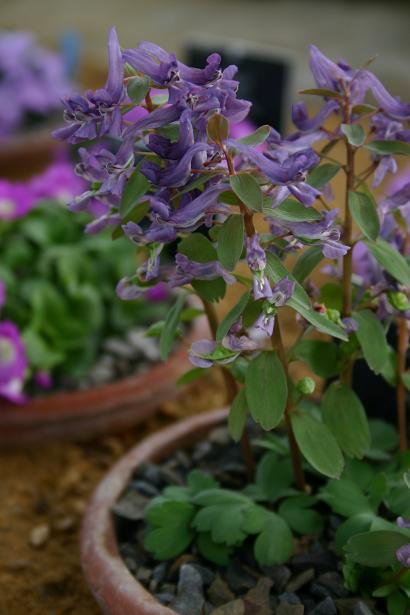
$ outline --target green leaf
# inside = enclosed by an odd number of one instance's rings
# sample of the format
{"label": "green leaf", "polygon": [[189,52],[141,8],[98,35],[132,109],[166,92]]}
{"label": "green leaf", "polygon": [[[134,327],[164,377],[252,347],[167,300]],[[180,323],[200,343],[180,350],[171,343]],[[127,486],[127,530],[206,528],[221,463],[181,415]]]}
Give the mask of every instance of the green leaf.
{"label": "green leaf", "polygon": [[323,529],[323,519],[321,514],[314,510],[310,510],[310,507],[316,502],[315,498],[304,495],[299,495],[288,498],[282,502],[278,510],[278,514],[286,520],[292,530],[303,535],[320,534]]}
{"label": "green leaf", "polygon": [[313,222],[321,219],[321,215],[317,210],[312,207],[306,207],[299,202],[291,199],[287,199],[276,207],[272,208],[270,204],[263,205],[263,212],[270,217],[284,221],[293,222]]}
{"label": "green leaf", "polygon": [[184,307],[186,299],[186,293],[180,293],[174,305],[169,311],[162,330],[160,340],[160,355],[162,360],[165,361],[168,357],[172,349],[176,335],[181,313]]}
{"label": "green leaf", "polygon": [[293,412],[291,416],[292,425],[297,443],[302,454],[313,467],[319,472],[332,478],[339,478],[342,472],[344,463],[342,453],[336,440],[328,428],[322,423],[311,415],[304,412],[297,413]]}
{"label": "green leaf", "polygon": [[334,176],[338,173],[341,168],[341,165],[328,163],[326,163],[317,167],[311,171],[308,177],[308,183],[315,188],[322,189],[326,184],[332,180]]}
{"label": "green leaf", "polygon": [[364,146],[367,149],[379,155],[392,155],[396,154],[410,156],[410,144],[402,141],[396,140],[376,140]]}
{"label": "green leaf", "polygon": [[246,534],[242,528],[245,509],[251,505],[250,501],[238,504],[238,502],[223,503],[207,506],[199,510],[195,516],[191,526],[200,532],[210,532],[212,540],[217,543],[221,543],[230,546],[242,543],[246,539]]}
{"label": "green leaf", "polygon": [[246,396],[251,416],[258,423],[266,430],[272,429],[280,423],[283,417],[287,400],[287,382],[283,367],[277,355],[273,352],[263,352],[251,361],[247,370],[246,377]]}
{"label": "green leaf", "polygon": [[255,478],[256,484],[260,489],[265,499],[274,502],[284,496],[289,494],[294,479],[291,461],[289,458],[279,460],[275,452],[269,452],[264,455],[262,459],[258,464]]}
{"label": "green leaf", "polygon": [[396,590],[389,595],[387,599],[387,605],[388,615],[406,615],[407,609],[409,605],[409,599],[403,593],[398,590]]}
{"label": "green leaf", "polygon": [[145,518],[149,525],[148,531],[144,541],[144,546],[146,550],[153,554],[157,560],[161,560],[172,559],[185,551],[193,539],[194,534],[190,527],[195,512],[195,508],[191,503],[180,501],[166,501],[159,505],[152,505],[147,508]]}
{"label": "green leaf", "polygon": [[353,316],[358,324],[358,330],[355,332],[359,342],[365,359],[370,368],[376,373],[380,373],[385,366],[389,358],[389,349],[383,327],[373,312],[369,310],[353,311]]}
{"label": "green leaf", "polygon": [[339,445],[344,453],[349,457],[362,459],[371,442],[370,437],[370,432],[365,411],[360,400],[351,388],[343,384],[333,383],[328,387],[322,400],[321,409],[324,422],[337,439]]}
{"label": "green leaf", "polygon": [[230,177],[230,184],[233,191],[247,207],[253,211],[260,212],[262,211],[262,193],[259,184],[251,174],[247,173],[239,173],[241,174],[234,175]]}
{"label": "green leaf", "polygon": [[219,566],[224,566],[228,565],[230,556],[232,551],[232,548],[226,545],[214,542],[209,532],[204,533],[199,533],[196,543],[199,551],[202,556],[209,561],[210,561]]}
{"label": "green leaf", "polygon": [[228,428],[232,438],[236,442],[240,441],[246,423],[246,419],[248,412],[248,406],[247,404],[245,390],[241,389],[236,396],[232,403],[228,419]]}
{"label": "green leaf", "polygon": [[61,352],[50,347],[40,334],[33,329],[27,328],[22,335],[22,338],[30,365],[38,369],[48,370],[56,366],[64,360],[64,353]]}
{"label": "green leaf", "polygon": [[360,124],[341,124],[341,129],[342,133],[346,136],[347,140],[352,146],[356,147],[360,147],[365,142],[366,135],[364,130]]}
{"label": "green leaf", "polygon": [[146,194],[150,186],[150,184],[146,177],[140,172],[140,165],[138,165],[133,173],[128,180],[122,194],[121,201],[119,206],[121,217],[124,218],[128,216],[141,197]]}
{"label": "green leaf", "polygon": [[380,460],[388,460],[392,451],[398,447],[399,440],[397,432],[393,425],[378,419],[373,419],[369,421],[369,425],[371,436],[371,448],[366,452],[366,456],[371,459]]}
{"label": "green leaf", "polygon": [[367,513],[361,513],[350,517],[338,526],[335,535],[335,545],[337,553],[341,555],[343,551],[343,548],[349,539],[354,535],[369,531],[371,524],[374,519],[374,515]]}
{"label": "green leaf", "polygon": [[119,238],[124,235],[124,231],[122,225],[127,223],[131,221],[137,223],[143,219],[150,209],[150,205],[149,201],[144,201],[132,207],[128,214],[122,218],[121,224],[116,227],[112,233],[112,239],[114,240]]}
{"label": "green leaf", "polygon": [[218,245],[217,252],[219,260],[225,269],[232,271],[235,267],[241,256],[244,243],[244,223],[242,215],[231,215],[224,222],[218,234]]}
{"label": "green leaf", "polygon": [[325,304],[326,308],[335,309],[340,312],[342,311],[343,297],[343,290],[340,283],[325,283],[320,289],[319,298],[319,302]]}
{"label": "green leaf", "polygon": [[374,514],[368,499],[354,481],[343,478],[337,481],[330,481],[321,491],[320,498],[326,502],[335,513],[346,517],[350,517],[361,514]]}
{"label": "green leaf", "polygon": [[247,305],[250,298],[250,292],[245,292],[239,300],[237,304],[229,311],[220,323],[217,330],[216,335],[216,340],[221,341],[227,334],[232,326],[239,318],[245,309]]}
{"label": "green leaf", "polygon": [[374,202],[366,193],[349,191],[349,207],[353,217],[360,229],[368,239],[375,241],[379,235],[380,231],[380,223]]}
{"label": "green leaf", "polygon": [[286,522],[277,514],[270,512],[266,519],[263,530],[256,539],[254,547],[254,554],[257,561],[261,566],[270,566],[282,564],[288,560],[293,550],[293,541],[292,534]]}
{"label": "green leaf", "polygon": [[300,340],[292,350],[292,357],[305,362],[312,370],[317,375],[325,379],[330,378],[340,373],[341,366],[340,363],[341,359],[340,352],[337,346],[333,343],[320,340]]}
{"label": "green leaf", "polygon": [[393,247],[381,238],[378,238],[376,242],[365,242],[370,252],[382,267],[401,283],[408,287],[410,286],[410,267],[402,255]]}
{"label": "green leaf", "polygon": [[321,246],[312,246],[303,252],[296,262],[293,268],[292,273],[295,278],[299,283],[303,283],[305,280],[322,260],[324,257],[322,251]]}
{"label": "green leaf", "polygon": [[370,531],[352,536],[348,541],[344,548],[345,553],[349,559],[359,564],[370,567],[382,567],[397,565],[396,551],[402,546],[408,543],[409,538],[398,532],[390,531]]}
{"label": "green leaf", "polygon": [[332,336],[346,341],[348,337],[344,329],[338,325],[332,322],[324,315],[314,311],[311,305],[309,297],[303,287],[299,284],[291,273],[286,269],[277,256],[269,253],[267,256],[267,261],[266,272],[269,278],[275,283],[287,276],[296,282],[294,292],[287,304],[301,314],[305,319],[316,327],[320,331],[328,334]]}
{"label": "green leaf", "polygon": [[261,144],[265,142],[271,131],[270,126],[266,125],[261,125],[257,130],[252,133],[241,138],[238,138],[237,141],[238,142],[245,145],[256,146]]}
{"label": "green leaf", "polygon": [[207,130],[207,134],[209,139],[219,144],[223,143],[227,139],[229,135],[229,122],[225,116],[219,113],[215,113],[208,119]]}
{"label": "green leaf", "polygon": [[338,92],[325,88],[309,88],[311,89],[307,89],[300,91],[300,94],[309,95],[314,95],[322,97],[331,98],[335,98],[340,99],[343,97]]}
{"label": "green leaf", "polygon": [[209,489],[217,488],[219,485],[218,483],[212,475],[197,469],[193,469],[195,470],[190,471],[187,477],[187,484],[193,495]]}
{"label": "green leaf", "polygon": [[131,100],[135,105],[139,105],[142,100],[143,100],[150,89],[150,79],[145,75],[143,76],[136,76],[129,80],[127,86],[127,91],[128,95]]}

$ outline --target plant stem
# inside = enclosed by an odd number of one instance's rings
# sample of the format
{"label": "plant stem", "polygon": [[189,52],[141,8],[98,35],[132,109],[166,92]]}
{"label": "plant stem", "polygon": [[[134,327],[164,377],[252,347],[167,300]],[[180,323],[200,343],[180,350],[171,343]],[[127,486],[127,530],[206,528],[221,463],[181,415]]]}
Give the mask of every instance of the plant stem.
{"label": "plant stem", "polygon": [[407,321],[403,318],[397,318],[398,332],[397,361],[397,389],[396,393],[397,409],[397,418],[399,434],[399,445],[401,451],[406,451],[408,447],[407,432],[407,419],[406,390],[402,376],[406,369],[406,362],[409,339],[409,334],[407,326]]}
{"label": "plant stem", "polygon": [[[256,465],[254,460],[253,453],[251,448],[247,425],[245,425],[241,441],[241,445],[242,453],[248,477],[251,480],[254,474]],[[224,381],[226,393],[226,400],[228,405],[231,405],[238,392],[238,388],[236,380],[228,369],[222,366],[221,367],[221,371]],[[214,307],[211,302],[207,301],[206,299],[202,299],[204,308],[212,335],[215,340],[216,336],[216,332],[218,327],[218,318]]]}
{"label": "plant stem", "polygon": [[300,453],[291,422],[291,418],[290,416],[292,407],[291,402],[291,391],[290,386],[291,382],[289,374],[288,365],[280,328],[279,318],[276,314],[274,329],[272,337],[272,343],[273,347],[276,351],[281,362],[285,373],[288,384],[288,396],[285,411],[285,422],[288,434],[293,470],[297,486],[301,491],[306,491],[306,483],[302,465]]}
{"label": "plant stem", "polygon": [[[353,221],[349,206],[349,192],[354,189],[355,176],[354,167],[354,161],[355,151],[346,138],[346,182],[345,205],[345,214],[343,230],[343,242],[350,248],[343,258],[343,275],[342,279],[343,299],[343,304],[342,313],[343,317],[350,317],[352,308],[352,258],[353,244],[352,239],[353,225]],[[342,374],[342,380],[349,386],[351,386],[353,363],[351,359],[348,359],[344,370]],[[350,108],[348,103],[345,118],[346,123],[350,123]]]}

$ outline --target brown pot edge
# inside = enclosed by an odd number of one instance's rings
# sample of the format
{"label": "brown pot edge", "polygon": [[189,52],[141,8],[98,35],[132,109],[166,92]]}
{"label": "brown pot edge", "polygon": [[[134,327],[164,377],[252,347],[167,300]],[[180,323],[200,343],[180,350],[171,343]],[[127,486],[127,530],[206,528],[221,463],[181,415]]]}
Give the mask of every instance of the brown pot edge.
{"label": "brown pot edge", "polygon": [[180,421],[150,436],[137,445],[118,461],[98,485],[87,507],[82,524],[80,539],[81,562],[87,582],[102,611],[107,615],[175,615],[174,611],[160,604],[130,573],[120,557],[115,537],[114,527],[110,511],[127,484],[133,472],[138,465],[149,460],[159,460],[180,446],[193,442],[210,429],[225,420],[229,410],[225,408],[200,414]]}

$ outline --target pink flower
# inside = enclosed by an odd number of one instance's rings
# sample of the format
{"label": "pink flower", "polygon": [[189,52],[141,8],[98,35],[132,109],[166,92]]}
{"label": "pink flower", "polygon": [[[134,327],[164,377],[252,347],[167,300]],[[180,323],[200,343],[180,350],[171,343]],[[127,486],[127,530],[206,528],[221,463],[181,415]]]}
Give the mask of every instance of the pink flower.
{"label": "pink flower", "polygon": [[0,220],[13,220],[24,216],[32,209],[35,199],[32,189],[28,186],[22,183],[14,183],[4,179],[0,179]]}

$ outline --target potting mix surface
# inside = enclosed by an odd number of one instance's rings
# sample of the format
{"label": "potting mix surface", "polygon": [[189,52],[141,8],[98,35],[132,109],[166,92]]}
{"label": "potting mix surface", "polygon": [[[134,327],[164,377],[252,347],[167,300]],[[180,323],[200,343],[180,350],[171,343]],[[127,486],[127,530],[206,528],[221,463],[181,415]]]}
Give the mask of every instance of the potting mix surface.
{"label": "potting mix surface", "polygon": [[116,460],[144,436],[185,415],[220,407],[225,403],[219,374],[215,373],[199,380],[175,400],[162,405],[160,414],[143,425],[122,434],[111,435],[89,442],[80,444],[63,442],[40,446],[31,449],[0,452],[0,615],[96,615],[100,612],[86,585],[80,566],[78,539],[81,518],[90,495],[98,482]]}

